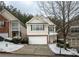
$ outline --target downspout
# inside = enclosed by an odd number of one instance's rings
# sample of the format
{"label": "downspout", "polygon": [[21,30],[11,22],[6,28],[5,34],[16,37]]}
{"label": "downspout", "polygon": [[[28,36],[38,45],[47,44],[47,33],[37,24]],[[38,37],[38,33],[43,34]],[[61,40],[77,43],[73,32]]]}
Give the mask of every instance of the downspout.
{"label": "downspout", "polygon": [[18,35],[20,36],[21,28],[19,21],[18,24],[18,33],[19,31]]}
{"label": "downspout", "polygon": [[49,31],[49,25],[48,28],[48,43],[50,43]]}

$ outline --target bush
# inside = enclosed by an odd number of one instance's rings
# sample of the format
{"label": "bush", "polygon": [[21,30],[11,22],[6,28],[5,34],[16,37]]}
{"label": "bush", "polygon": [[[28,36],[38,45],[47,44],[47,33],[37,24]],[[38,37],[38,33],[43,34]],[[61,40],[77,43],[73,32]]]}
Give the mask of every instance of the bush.
{"label": "bush", "polygon": [[57,40],[57,43],[64,44],[64,40]]}
{"label": "bush", "polygon": [[10,42],[12,42],[12,40],[5,39],[5,41]]}
{"label": "bush", "polygon": [[13,43],[17,44],[21,42],[21,39],[15,38],[13,38],[12,41]]}
{"label": "bush", "polygon": [[15,38],[14,36],[11,42],[15,43],[16,44],[20,43],[21,42],[21,38],[20,38],[16,36]]}
{"label": "bush", "polygon": [[[57,42],[57,46],[63,48],[64,46],[64,44],[58,43]],[[70,48],[70,46],[68,42],[66,45],[67,48]]]}
{"label": "bush", "polygon": [[0,37],[0,41],[4,41],[5,39],[5,37],[4,39],[1,35]]}
{"label": "bush", "polygon": [[67,45],[66,43],[66,47],[69,48],[70,48],[69,42]]}
{"label": "bush", "polygon": [[64,44],[57,43],[57,46],[63,48],[64,46]]}
{"label": "bush", "polygon": [[28,44],[28,37],[23,38],[23,40],[21,37],[15,36],[17,37],[13,37],[12,40],[5,39],[5,41],[10,42],[16,44],[20,43],[23,44]]}
{"label": "bush", "polygon": [[26,37],[22,39],[21,43],[24,44],[28,44],[28,38]]}

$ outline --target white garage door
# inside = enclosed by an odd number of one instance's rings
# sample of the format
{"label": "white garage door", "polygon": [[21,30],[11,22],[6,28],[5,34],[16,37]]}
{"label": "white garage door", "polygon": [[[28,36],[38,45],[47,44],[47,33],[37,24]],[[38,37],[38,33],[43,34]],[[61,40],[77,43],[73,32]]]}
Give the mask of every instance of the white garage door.
{"label": "white garage door", "polygon": [[31,36],[33,37],[29,37],[29,44],[47,44],[47,36]]}
{"label": "white garage door", "polygon": [[0,37],[1,36],[5,38],[9,37],[8,36],[8,33],[0,33]]}

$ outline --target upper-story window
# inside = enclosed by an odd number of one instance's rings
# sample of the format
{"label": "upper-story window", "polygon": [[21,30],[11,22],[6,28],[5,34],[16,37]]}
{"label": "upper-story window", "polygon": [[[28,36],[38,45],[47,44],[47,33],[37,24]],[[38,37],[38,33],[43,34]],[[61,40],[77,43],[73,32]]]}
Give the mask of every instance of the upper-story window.
{"label": "upper-story window", "polygon": [[55,32],[55,27],[53,26],[49,26],[49,28],[48,28],[50,32]]}
{"label": "upper-story window", "polygon": [[34,31],[44,30],[44,25],[42,24],[32,24],[31,26],[31,30]]}
{"label": "upper-story window", "polygon": [[4,21],[0,21],[0,27],[4,27]]}
{"label": "upper-story window", "polygon": [[74,31],[74,33],[79,32],[79,27],[74,27],[76,28],[71,28],[71,32],[73,33]]}
{"label": "upper-story window", "polygon": [[18,26],[18,22],[12,22],[12,27],[16,28],[15,27],[17,28]]}
{"label": "upper-story window", "polygon": [[49,27],[49,31],[54,31],[54,27]]}
{"label": "upper-story window", "polygon": [[12,22],[12,31],[18,31],[18,22]]}

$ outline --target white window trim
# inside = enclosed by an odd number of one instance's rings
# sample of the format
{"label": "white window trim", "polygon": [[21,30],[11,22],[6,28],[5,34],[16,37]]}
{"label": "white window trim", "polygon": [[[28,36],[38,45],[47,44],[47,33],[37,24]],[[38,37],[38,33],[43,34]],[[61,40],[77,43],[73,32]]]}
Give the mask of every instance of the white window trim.
{"label": "white window trim", "polygon": [[[4,27],[4,22],[5,21],[0,21],[0,28]],[[1,22],[3,23],[3,26],[1,26]]]}
{"label": "white window trim", "polygon": [[[31,31],[44,31],[44,25],[43,24],[33,24],[31,25]],[[32,26],[38,27],[38,30]],[[41,27],[41,26],[43,26]],[[39,27],[38,26],[39,26]],[[39,29],[40,28],[40,29]]]}

